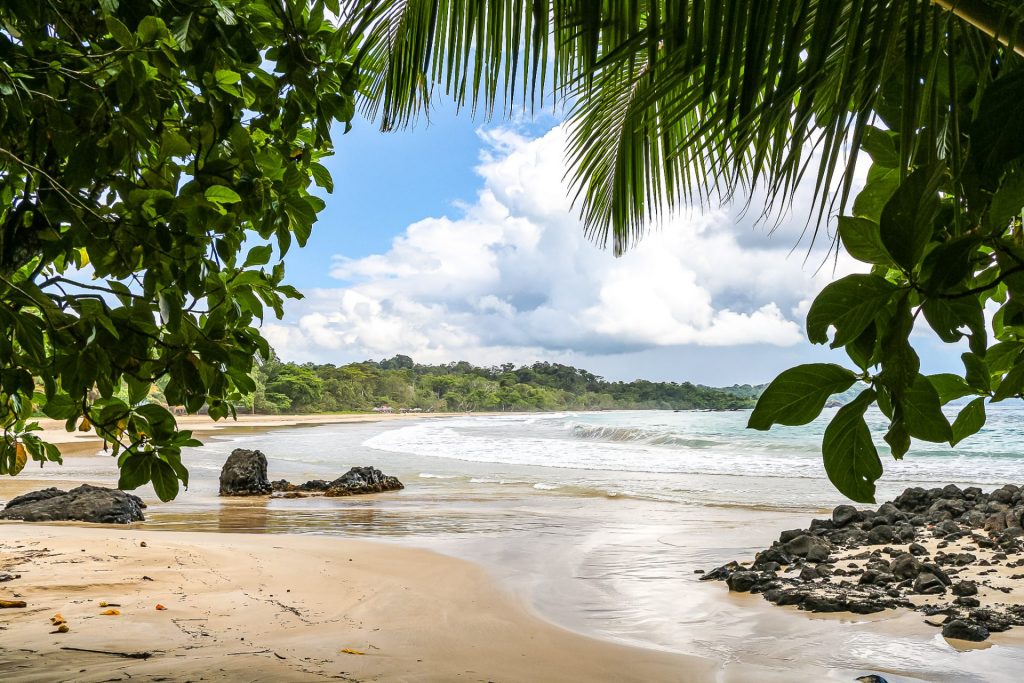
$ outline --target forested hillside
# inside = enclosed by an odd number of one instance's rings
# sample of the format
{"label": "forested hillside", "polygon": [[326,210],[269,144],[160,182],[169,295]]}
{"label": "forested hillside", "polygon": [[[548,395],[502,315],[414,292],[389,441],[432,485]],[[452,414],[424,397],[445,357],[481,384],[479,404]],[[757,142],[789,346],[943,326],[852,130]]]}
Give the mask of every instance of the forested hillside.
{"label": "forested hillside", "polygon": [[751,407],[752,398],[689,383],[652,382],[641,380],[630,382],[609,382],[585,370],[555,363],[538,363],[518,367],[511,363],[492,367],[480,367],[464,362],[435,365],[418,365],[408,356],[399,355],[383,361],[367,361],[339,366],[284,363],[273,357],[256,370],[257,389],[252,401],[238,409],[262,413],[367,411],[384,405],[395,409],[420,409],[426,411],[514,411],[580,409],[727,409]]}

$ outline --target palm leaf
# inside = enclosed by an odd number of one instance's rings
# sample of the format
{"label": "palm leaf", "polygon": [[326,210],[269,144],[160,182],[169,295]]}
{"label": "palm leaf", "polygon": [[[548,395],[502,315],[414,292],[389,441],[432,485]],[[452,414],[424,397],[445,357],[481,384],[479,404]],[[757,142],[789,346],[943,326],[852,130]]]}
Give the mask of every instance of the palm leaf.
{"label": "palm leaf", "polygon": [[[351,17],[368,17],[364,111],[379,119],[383,130],[409,125],[427,113],[438,92],[486,117],[560,102],[568,107],[568,157],[572,185],[589,236],[621,253],[636,241],[652,221],[685,203],[719,202],[760,189],[767,193],[766,216],[788,208],[799,182],[813,181],[815,201],[809,216],[815,231],[848,201],[860,142],[868,126],[893,115],[883,107],[887,90],[900,88],[899,130],[934,130],[934,134],[901,137],[899,153],[905,165],[925,154],[958,154],[957,108],[974,106],[986,86],[1001,70],[1022,65],[1024,4],[1010,0],[606,0],[584,3],[558,0],[351,0],[345,9]],[[964,102],[949,84],[950,53],[972,55],[976,96]]]}

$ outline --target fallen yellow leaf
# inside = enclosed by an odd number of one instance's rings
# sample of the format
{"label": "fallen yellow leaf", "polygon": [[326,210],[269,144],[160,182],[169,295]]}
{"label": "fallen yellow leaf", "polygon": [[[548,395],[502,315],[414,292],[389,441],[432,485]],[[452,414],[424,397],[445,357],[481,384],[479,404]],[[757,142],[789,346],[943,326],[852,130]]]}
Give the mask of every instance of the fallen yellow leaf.
{"label": "fallen yellow leaf", "polygon": [[365,655],[365,652],[349,648],[341,649],[341,653],[356,655]]}
{"label": "fallen yellow leaf", "polygon": [[52,624],[56,625],[65,621],[65,620],[60,613],[56,613],[50,620]]}
{"label": "fallen yellow leaf", "polygon": [[99,613],[102,615],[116,616],[121,614],[119,610],[115,609],[109,609]]}

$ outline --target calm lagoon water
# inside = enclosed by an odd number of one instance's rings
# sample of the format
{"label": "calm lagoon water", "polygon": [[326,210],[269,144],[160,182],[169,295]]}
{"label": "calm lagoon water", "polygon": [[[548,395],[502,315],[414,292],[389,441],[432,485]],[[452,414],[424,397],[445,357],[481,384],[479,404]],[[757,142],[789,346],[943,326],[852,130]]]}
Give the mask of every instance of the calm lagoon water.
{"label": "calm lagoon water", "polygon": [[[402,422],[330,425],[230,435],[188,452],[184,458],[194,477],[189,491],[170,505],[152,501],[145,526],[153,528],[338,535],[414,544],[484,564],[504,586],[526,599],[541,615],[564,626],[601,637],[713,657],[724,662],[722,681],[784,680],[795,661],[827,681],[880,671],[891,681],[1019,681],[1024,667],[1024,633],[998,634],[983,647],[958,653],[916,614],[864,617],[816,617],[772,606],[757,597],[729,595],[722,584],[700,584],[694,571],[749,557],[784,529],[806,526],[810,517],[844,501],[828,483],[821,464],[820,441],[829,411],[811,425],[760,432],[745,429],[748,412],[636,411],[459,417]],[[960,447],[917,446],[899,463],[881,451],[886,473],[878,489],[880,503],[908,486],[1024,484],[1024,408],[993,407],[985,429]],[[372,465],[399,477],[408,488],[398,493],[339,499],[220,499],[216,497],[219,469],[232,448],[258,448],[268,455],[271,479],[334,478],[354,465]],[[64,468],[46,468],[44,476],[109,481],[113,471],[110,457],[69,458]],[[884,418],[876,412],[868,418],[883,447]]]}

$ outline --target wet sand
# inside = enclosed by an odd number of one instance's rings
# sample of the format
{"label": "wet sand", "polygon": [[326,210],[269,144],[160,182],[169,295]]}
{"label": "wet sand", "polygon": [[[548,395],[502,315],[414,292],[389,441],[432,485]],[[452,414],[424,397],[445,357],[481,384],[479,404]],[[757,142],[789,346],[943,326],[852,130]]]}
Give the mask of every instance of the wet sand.
{"label": "wet sand", "polygon": [[[25,600],[27,608],[0,610],[0,678],[9,682],[49,680],[104,681],[129,679],[287,681],[323,679],[409,681],[464,680],[513,681],[712,681],[713,661],[625,646],[584,637],[548,624],[496,588],[486,573],[475,565],[427,551],[350,540],[289,536],[271,537],[0,524],[0,571],[20,573],[22,577],[0,585],[0,595]],[[71,627],[69,633],[55,633],[50,619],[59,613]],[[145,660],[124,657],[133,653],[151,653]],[[117,609],[120,615],[102,615],[106,609]]]}

